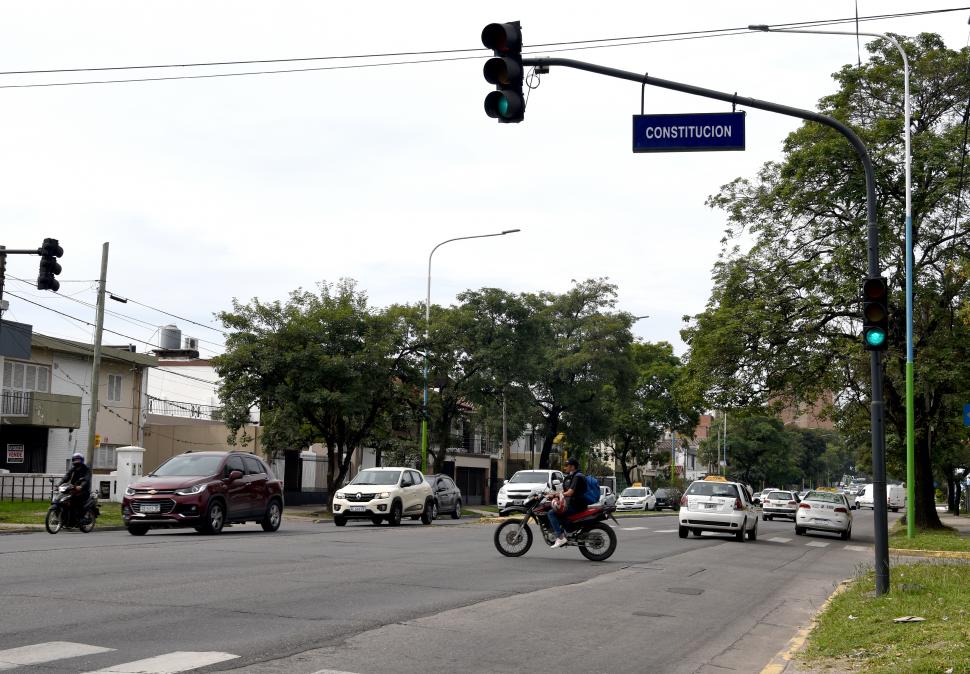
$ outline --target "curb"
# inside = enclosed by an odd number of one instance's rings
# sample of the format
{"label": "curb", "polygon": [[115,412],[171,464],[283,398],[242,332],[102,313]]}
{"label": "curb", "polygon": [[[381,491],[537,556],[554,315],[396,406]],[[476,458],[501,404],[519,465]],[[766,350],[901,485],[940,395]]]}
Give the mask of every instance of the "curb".
{"label": "curb", "polygon": [[847,589],[853,580],[843,580],[815,613],[809,625],[798,630],[795,636],[791,638],[784,648],[775,655],[768,664],[763,667],[759,674],[779,674],[783,673],[799,651],[803,649],[810,633],[817,623],[819,617],[836,597]]}
{"label": "curb", "polygon": [[970,560],[970,552],[964,551],[941,551],[927,550],[911,549],[889,548],[889,553],[893,555],[908,556],[928,558],[965,559]]}
{"label": "curb", "polygon": [[[8,534],[39,533],[47,533],[43,525],[29,525],[19,528],[4,528],[0,529],[0,536]],[[100,527],[96,526],[92,533],[116,531],[126,531],[126,527],[122,526],[110,526]]]}

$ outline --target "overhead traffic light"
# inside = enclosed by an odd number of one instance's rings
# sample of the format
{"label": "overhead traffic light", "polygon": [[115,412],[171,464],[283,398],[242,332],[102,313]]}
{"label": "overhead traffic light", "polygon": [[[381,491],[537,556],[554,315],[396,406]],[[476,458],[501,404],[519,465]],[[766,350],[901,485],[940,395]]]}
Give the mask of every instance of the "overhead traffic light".
{"label": "overhead traffic light", "polygon": [[888,343],[888,320],[889,316],[888,299],[888,285],[885,277],[870,277],[864,280],[862,292],[863,320],[862,334],[865,349],[879,351],[886,350]]}
{"label": "overhead traffic light", "polygon": [[41,257],[39,269],[39,274],[36,287],[40,290],[51,290],[55,292],[59,290],[60,285],[55,276],[61,273],[63,267],[55,260],[63,255],[63,249],[59,244],[57,239],[49,238],[45,238],[40,251]]}
{"label": "overhead traffic light", "polygon": [[484,46],[493,50],[494,56],[485,63],[483,73],[485,80],[496,86],[496,90],[488,94],[484,103],[488,117],[497,118],[500,123],[518,123],[524,120],[525,104],[523,92],[522,39],[519,21],[504,23],[491,23],[482,30],[482,41]]}

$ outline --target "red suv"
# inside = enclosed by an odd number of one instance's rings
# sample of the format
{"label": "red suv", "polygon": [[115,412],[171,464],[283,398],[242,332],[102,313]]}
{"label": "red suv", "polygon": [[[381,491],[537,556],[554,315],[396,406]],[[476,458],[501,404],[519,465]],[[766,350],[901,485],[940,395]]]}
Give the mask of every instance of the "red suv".
{"label": "red suv", "polygon": [[153,472],[128,486],[122,502],[122,516],[129,533],[138,537],[153,528],[192,527],[201,533],[218,534],[226,524],[253,521],[260,523],[265,532],[277,531],[281,523],[283,508],[282,483],[258,456],[241,452],[190,452],[170,458]]}

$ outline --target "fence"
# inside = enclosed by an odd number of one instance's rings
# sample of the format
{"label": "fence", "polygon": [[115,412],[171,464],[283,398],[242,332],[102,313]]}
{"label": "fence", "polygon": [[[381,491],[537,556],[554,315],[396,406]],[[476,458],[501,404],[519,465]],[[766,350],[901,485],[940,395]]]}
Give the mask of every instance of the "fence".
{"label": "fence", "polygon": [[222,407],[167,400],[147,396],[147,413],[158,415],[211,420],[222,420]]}
{"label": "fence", "polygon": [[[51,499],[54,489],[53,485],[59,482],[62,476],[60,475],[36,473],[0,473],[0,501],[42,501]],[[52,485],[51,479],[55,479]]]}
{"label": "fence", "polygon": [[0,396],[0,415],[10,417],[19,417],[30,415],[31,398],[31,392],[4,390]]}
{"label": "fence", "polygon": [[278,478],[282,477],[284,484],[284,497],[286,505],[328,504],[327,477],[327,458],[310,452],[286,451],[283,457],[274,459],[271,463],[271,468]]}

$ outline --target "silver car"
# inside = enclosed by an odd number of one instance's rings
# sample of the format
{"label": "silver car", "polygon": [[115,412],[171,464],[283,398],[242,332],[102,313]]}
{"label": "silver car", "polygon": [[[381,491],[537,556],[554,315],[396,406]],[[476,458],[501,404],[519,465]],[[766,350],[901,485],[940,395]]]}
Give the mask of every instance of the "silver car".
{"label": "silver car", "polygon": [[810,492],[799,506],[795,522],[795,535],[804,535],[807,530],[823,531],[840,534],[841,540],[849,540],[851,536],[852,522],[853,518],[850,506],[844,495],[835,491],[820,491],[816,490]]}
{"label": "silver car", "polygon": [[762,501],[762,520],[772,520],[776,517],[790,518],[795,521],[799,503],[799,496],[793,491],[773,490],[764,495]]}
{"label": "silver car", "polygon": [[699,537],[703,531],[709,531],[733,534],[739,542],[743,542],[746,535],[749,540],[756,541],[758,530],[758,516],[755,507],[749,498],[747,490],[741,483],[727,482],[724,478],[714,479],[709,477],[692,483],[684,494],[678,515],[679,523],[679,537],[686,538],[689,532]]}

